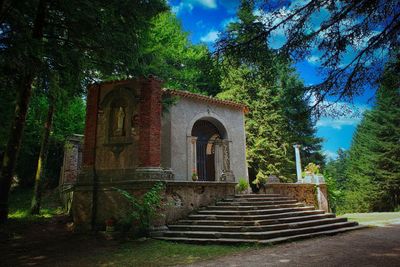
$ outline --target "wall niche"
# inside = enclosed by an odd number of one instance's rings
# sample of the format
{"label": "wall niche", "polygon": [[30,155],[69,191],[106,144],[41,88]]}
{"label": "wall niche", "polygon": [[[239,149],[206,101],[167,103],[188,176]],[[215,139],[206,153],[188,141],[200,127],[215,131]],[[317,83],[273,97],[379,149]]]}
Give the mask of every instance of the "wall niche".
{"label": "wall niche", "polygon": [[138,122],[139,114],[138,116],[139,97],[131,88],[121,87],[122,88],[117,88],[108,93],[104,98],[100,106],[104,113],[104,125],[105,132],[104,145],[109,146],[116,157],[123,151],[126,146],[133,143],[133,141],[137,141],[139,137]]}

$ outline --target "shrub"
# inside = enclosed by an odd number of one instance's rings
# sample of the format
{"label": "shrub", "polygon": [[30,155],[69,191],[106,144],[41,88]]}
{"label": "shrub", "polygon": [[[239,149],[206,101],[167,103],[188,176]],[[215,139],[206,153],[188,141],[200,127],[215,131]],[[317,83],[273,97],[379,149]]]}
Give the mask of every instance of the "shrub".
{"label": "shrub", "polygon": [[261,172],[258,172],[258,173],[255,180],[252,183],[256,185],[259,190],[261,187],[265,187],[265,186],[267,182],[268,177]]}
{"label": "shrub", "polygon": [[243,192],[249,188],[249,183],[243,178],[239,178],[239,181],[237,185],[236,184],[236,189],[238,193],[242,193]]}
{"label": "shrub", "polygon": [[121,189],[115,188],[119,193],[129,201],[131,208],[126,219],[128,224],[131,226],[134,221],[138,221],[138,228],[136,234],[140,236],[148,236],[150,227],[153,221],[160,215],[159,211],[162,207],[162,200],[163,198],[162,191],[164,191],[165,186],[162,182],[158,182],[147,192],[139,198],[134,196],[128,192]]}

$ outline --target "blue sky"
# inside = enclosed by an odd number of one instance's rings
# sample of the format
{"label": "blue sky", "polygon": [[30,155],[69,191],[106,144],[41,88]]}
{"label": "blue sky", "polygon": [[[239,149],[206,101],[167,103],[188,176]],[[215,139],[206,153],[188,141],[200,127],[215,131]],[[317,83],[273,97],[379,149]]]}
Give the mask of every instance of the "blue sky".
{"label": "blue sky", "polygon": [[[190,33],[190,38],[193,43],[204,43],[212,49],[214,44],[218,37],[219,32],[223,31],[226,26],[230,22],[235,21],[236,17],[236,10],[240,1],[202,0],[185,0],[183,1],[169,1],[172,10],[182,22],[184,29]],[[353,105],[348,105],[348,109],[355,110],[355,114],[344,117],[337,118],[323,117],[317,123],[317,136],[324,138],[323,148],[326,155],[331,158],[336,157],[336,151],[340,148],[348,149],[351,143],[351,139],[357,125],[361,119],[360,114],[371,106],[371,99],[373,96],[373,91],[371,90],[354,99]],[[295,66],[300,77],[306,85],[316,84],[320,79],[318,73],[318,53],[313,53],[306,61],[297,63]],[[285,39],[282,31],[277,31],[270,41],[271,47],[279,47]],[[323,11],[312,20],[317,24],[324,15]],[[292,2],[300,2],[300,0],[296,0]],[[339,106],[345,103],[338,103]]]}

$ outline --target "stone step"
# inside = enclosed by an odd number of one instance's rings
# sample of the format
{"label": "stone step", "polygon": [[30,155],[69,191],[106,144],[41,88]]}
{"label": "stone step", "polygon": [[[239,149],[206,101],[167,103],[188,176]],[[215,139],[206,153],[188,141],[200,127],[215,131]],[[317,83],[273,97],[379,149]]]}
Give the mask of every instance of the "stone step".
{"label": "stone step", "polygon": [[349,227],[353,227],[359,225],[355,222],[338,222],[324,225],[320,225],[301,228],[278,230],[274,231],[254,232],[226,232],[204,231],[167,231],[162,234],[166,237],[175,237],[198,238],[212,238],[217,239],[221,238],[238,239],[249,239],[264,240],[289,236],[307,234],[316,232],[321,231],[327,231],[336,229],[341,228]]}
{"label": "stone step", "polygon": [[204,225],[183,225],[185,224],[177,225],[169,225],[168,228],[172,231],[204,231],[227,232],[256,232],[271,231],[287,229],[301,228],[320,225],[336,223],[341,222],[346,222],[348,218],[324,218],[326,219],[321,219],[306,221],[288,223],[274,224],[269,225],[247,226],[226,226]]}
{"label": "stone step", "polygon": [[[322,210],[304,210],[302,211],[297,211],[278,213],[273,214],[251,215],[245,215],[241,216],[233,215],[221,215],[199,214],[193,214],[188,216],[189,219],[210,220],[232,220],[239,221],[262,220],[271,219],[284,218],[298,216],[305,216],[315,214],[322,214],[325,212]],[[308,208],[306,207],[306,209],[310,209]]]}
{"label": "stone step", "polygon": [[282,237],[267,239],[258,240],[252,239],[244,239],[222,238],[217,239],[215,238],[197,238],[175,237],[157,237],[157,239],[168,241],[189,243],[194,244],[249,244],[253,243],[258,244],[265,244],[267,245],[299,240],[321,236],[329,235],[333,235],[343,233],[349,231],[358,230],[366,228],[365,226],[349,226],[351,227],[346,227],[330,230],[317,231],[312,233],[302,234]]}
{"label": "stone step", "polygon": [[202,225],[228,226],[251,226],[266,225],[297,222],[312,220],[315,220],[327,218],[334,218],[336,214],[328,213],[324,214],[320,214],[301,216],[298,215],[293,217],[281,218],[274,219],[258,220],[243,221],[221,220],[182,220],[178,221],[179,224]]}
{"label": "stone step", "polygon": [[210,210],[248,210],[267,209],[281,208],[294,207],[300,207],[305,205],[301,203],[291,203],[289,204],[284,204],[264,205],[254,206],[248,205],[235,206],[229,205],[225,206],[221,205],[213,206],[208,206],[207,209]]}
{"label": "stone step", "polygon": [[278,194],[237,194],[233,197],[238,198],[255,198],[272,197],[282,197],[282,195]]}
{"label": "stone step", "polygon": [[245,202],[252,201],[250,202],[267,201],[271,201],[288,200],[293,200],[292,198],[280,196],[281,197],[261,197],[243,198],[230,198],[222,200],[220,201],[230,202],[234,201],[237,202]]}
{"label": "stone step", "polygon": [[284,208],[268,209],[246,210],[198,210],[197,212],[198,214],[211,215],[241,215],[239,216],[246,215],[262,215],[280,213],[294,212],[299,211],[314,210],[314,206],[306,206],[302,207],[296,207]]}
{"label": "stone step", "polygon": [[216,205],[219,206],[261,206],[266,205],[285,204],[290,204],[297,203],[297,200],[281,200],[273,201],[275,200],[270,200],[268,201],[242,201],[244,202],[236,201],[220,201],[216,202]]}

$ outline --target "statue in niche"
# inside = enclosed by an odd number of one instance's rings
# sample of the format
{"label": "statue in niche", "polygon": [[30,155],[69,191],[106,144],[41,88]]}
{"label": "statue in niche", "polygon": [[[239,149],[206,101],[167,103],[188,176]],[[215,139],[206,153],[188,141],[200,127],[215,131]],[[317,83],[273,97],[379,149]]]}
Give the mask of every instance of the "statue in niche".
{"label": "statue in niche", "polygon": [[113,117],[112,132],[113,136],[124,136],[125,134],[124,128],[125,116],[125,112],[123,107],[121,105],[118,109],[118,107],[113,109]]}

